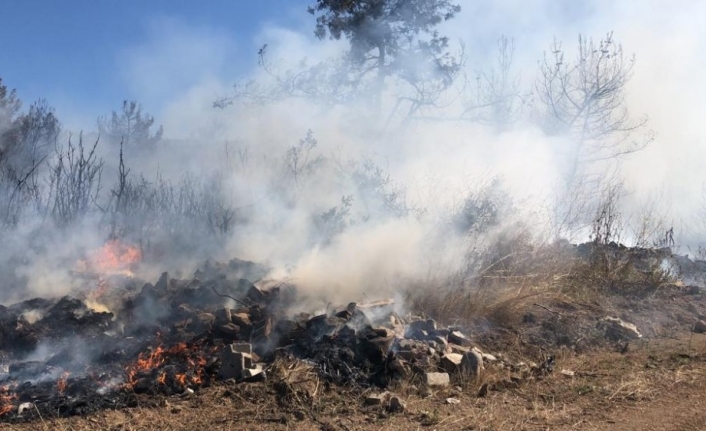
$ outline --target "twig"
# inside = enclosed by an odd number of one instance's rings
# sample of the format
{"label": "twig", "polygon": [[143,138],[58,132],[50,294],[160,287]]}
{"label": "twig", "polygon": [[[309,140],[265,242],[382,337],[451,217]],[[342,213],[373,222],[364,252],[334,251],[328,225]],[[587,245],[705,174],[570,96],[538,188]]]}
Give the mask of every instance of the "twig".
{"label": "twig", "polygon": [[32,404],[36,411],[41,421],[44,426],[45,429],[48,429],[46,424],[37,406],[35,403],[32,403]]}
{"label": "twig", "polygon": [[231,299],[237,303],[241,304],[242,306],[247,307],[249,308],[250,306],[239,300],[229,295],[219,293],[216,289],[215,286],[212,285],[212,289],[216,295],[227,298]]}
{"label": "twig", "polygon": [[577,371],[574,373],[578,376],[589,377],[610,377],[614,375],[608,373],[588,372],[581,371]]}
{"label": "twig", "polygon": [[533,305],[541,308],[547,311],[557,315],[561,317],[563,317],[562,314],[545,306],[541,305],[537,303],[533,303]]}

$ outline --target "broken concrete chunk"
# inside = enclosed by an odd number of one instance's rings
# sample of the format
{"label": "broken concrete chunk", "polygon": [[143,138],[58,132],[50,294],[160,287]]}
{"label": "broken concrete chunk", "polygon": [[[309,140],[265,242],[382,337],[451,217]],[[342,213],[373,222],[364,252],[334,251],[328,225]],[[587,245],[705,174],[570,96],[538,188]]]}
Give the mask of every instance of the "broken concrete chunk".
{"label": "broken concrete chunk", "polygon": [[437,329],[431,332],[430,335],[430,336],[434,337],[438,336],[440,337],[447,338],[449,334],[451,331],[450,330],[441,328],[442,329]]}
{"label": "broken concrete chunk", "polygon": [[260,321],[255,324],[252,331],[252,339],[256,340],[261,342],[268,339],[272,333],[273,329],[273,323],[271,317],[267,316]]}
{"label": "broken concrete chunk", "polygon": [[394,332],[385,330],[385,333],[389,336],[380,336],[381,332],[370,328],[366,328],[356,334],[359,342],[359,350],[361,354],[365,355],[372,364],[383,364],[395,340]]}
{"label": "broken concrete chunk", "polygon": [[160,277],[157,283],[155,284],[154,289],[159,292],[163,293],[167,291],[168,285],[169,276],[168,272],[163,272]]}
{"label": "broken concrete chunk", "polygon": [[481,355],[484,363],[490,363],[495,362],[498,360],[494,355],[485,353],[482,353]]}
{"label": "broken concrete chunk", "polygon": [[357,303],[351,302],[344,308],[337,308],[333,314],[334,316],[345,320],[349,320],[353,317],[357,310]]}
{"label": "broken concrete chunk", "polygon": [[183,409],[181,406],[173,406],[171,409],[171,413],[176,414],[180,413]]}
{"label": "broken concrete chunk", "polygon": [[216,319],[216,323],[220,325],[225,325],[231,323],[232,323],[231,316],[231,310],[228,308],[223,308],[218,310],[215,314]]}
{"label": "broken concrete chunk", "polygon": [[392,412],[396,412],[400,413],[405,411],[406,407],[406,404],[404,400],[397,396],[392,396],[390,399],[388,408]]}
{"label": "broken concrete chunk", "polygon": [[239,379],[243,377],[243,371],[252,367],[253,362],[251,353],[252,351],[252,345],[245,343],[236,343],[224,347],[221,351],[221,367],[219,371],[219,376],[223,379],[230,379],[232,378]]}
{"label": "broken concrete chunk", "polygon": [[404,337],[411,340],[426,340],[429,336],[428,332],[423,330],[415,329],[408,327],[404,333]]}
{"label": "broken concrete chunk", "polygon": [[642,338],[642,335],[634,324],[626,322],[619,318],[613,317],[605,317],[597,324],[605,330],[605,336],[610,339],[617,340],[634,340]]}
{"label": "broken concrete chunk", "polygon": [[370,337],[376,338],[381,337],[393,337],[395,334],[393,330],[383,327],[369,327],[367,333],[369,338]]}
{"label": "broken concrete chunk", "polygon": [[[348,320],[333,316],[330,317],[324,314],[313,317],[313,318],[306,322],[306,329],[309,336],[313,339],[318,341],[325,336],[332,336],[342,327],[347,323]],[[366,333],[366,338],[372,339],[378,337],[378,334],[370,331]]]}
{"label": "broken concrete chunk", "polygon": [[253,356],[250,354],[244,353],[240,353],[241,356],[243,361],[244,369],[249,369],[253,367]]}
{"label": "broken concrete chunk", "polygon": [[404,340],[400,340],[397,344],[397,347],[401,350],[415,350],[421,348],[422,344],[421,345],[418,341],[402,339]]}
{"label": "broken concrete chunk", "polygon": [[404,360],[399,357],[395,357],[387,363],[387,368],[390,373],[394,379],[402,379],[406,378],[410,375],[410,371]]}
{"label": "broken concrete chunk", "polygon": [[383,402],[385,393],[381,394],[371,394],[365,397],[365,405],[381,405]]}
{"label": "broken concrete chunk", "polygon": [[448,350],[449,350],[453,353],[457,353],[462,354],[466,353],[471,350],[467,347],[459,346],[455,344],[449,344],[448,346]]}
{"label": "broken concrete chunk", "polygon": [[262,367],[258,364],[257,364],[251,368],[244,369],[242,372],[242,378],[245,379],[252,379],[259,376],[263,373],[263,371]]}
{"label": "broken concrete chunk", "polygon": [[267,299],[266,293],[257,287],[252,284],[246,295],[247,299],[248,299],[255,304],[265,302]]}
{"label": "broken concrete chunk", "polygon": [[430,372],[425,374],[425,382],[427,386],[432,387],[442,387],[450,385],[450,378],[448,373]]}
{"label": "broken concrete chunk", "polygon": [[249,343],[234,343],[230,345],[230,347],[233,352],[245,353],[249,355],[252,355],[252,345]]}
{"label": "broken concrete chunk", "polygon": [[30,402],[27,402],[19,404],[17,413],[19,414],[17,415],[21,415],[26,411],[30,411],[34,406],[34,404]]}
{"label": "broken concrete chunk", "polygon": [[483,361],[482,356],[475,351],[471,351],[462,355],[461,367],[461,371],[465,374],[473,376],[479,375],[483,369]]}
{"label": "broken concrete chunk", "polygon": [[460,346],[470,346],[472,341],[459,331],[453,331],[449,333],[448,338],[449,342],[456,344]]}
{"label": "broken concrete chunk", "polygon": [[393,313],[386,318],[380,321],[380,326],[393,330],[396,336],[403,338],[405,333],[405,328],[400,319]]}
{"label": "broken concrete chunk", "polygon": [[706,333],[706,322],[703,320],[697,320],[694,325],[693,328],[693,332],[701,334]]}
{"label": "broken concrete chunk", "polygon": [[414,321],[409,323],[409,328],[416,331],[423,331],[429,333],[436,330],[436,322],[431,319],[426,320],[422,320]]}
{"label": "broken concrete chunk", "polygon": [[396,354],[400,357],[407,361],[412,361],[419,358],[419,357],[423,356],[428,346],[424,343],[418,341],[410,340],[402,340],[397,343],[396,348]]}
{"label": "broken concrete chunk", "polygon": [[209,329],[212,327],[216,319],[214,315],[210,313],[202,312],[195,312],[191,317],[190,322],[187,326],[187,330],[198,333]]}
{"label": "broken concrete chunk", "polygon": [[449,353],[441,357],[441,365],[444,370],[449,373],[452,374],[456,373],[460,371],[461,363],[464,355],[455,353]]}
{"label": "broken concrete chunk", "polygon": [[253,325],[252,324],[250,317],[247,313],[234,313],[236,314],[231,314],[231,322],[242,328],[249,328]]}
{"label": "broken concrete chunk", "polygon": [[236,325],[232,323],[227,323],[229,324],[225,324],[218,327],[219,332],[225,336],[231,338],[236,338],[240,332],[240,328]]}
{"label": "broken concrete chunk", "polygon": [[441,336],[433,336],[431,337],[430,337],[429,341],[435,344],[437,349],[440,351],[445,352],[448,347],[448,342],[446,338]]}
{"label": "broken concrete chunk", "polygon": [[395,303],[394,299],[385,299],[363,304],[357,304],[357,308],[363,310],[376,310],[389,309],[391,310]]}

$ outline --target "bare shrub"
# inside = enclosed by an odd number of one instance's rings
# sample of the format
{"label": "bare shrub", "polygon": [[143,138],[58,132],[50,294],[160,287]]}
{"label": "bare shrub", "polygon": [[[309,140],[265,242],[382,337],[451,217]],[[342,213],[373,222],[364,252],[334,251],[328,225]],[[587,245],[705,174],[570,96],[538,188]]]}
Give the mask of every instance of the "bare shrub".
{"label": "bare shrub", "polygon": [[632,243],[635,247],[647,248],[648,247],[671,247],[675,246],[674,237],[674,230],[671,223],[668,220],[670,211],[669,206],[665,206],[665,199],[660,193],[640,203],[638,210],[634,213],[631,219],[627,221],[627,227],[630,231],[631,235]]}
{"label": "bare shrub", "polygon": [[622,214],[619,208],[620,198],[623,188],[622,182],[617,182],[606,186],[598,203],[593,221],[591,227],[590,239],[595,243],[604,245],[613,242],[619,242],[623,231],[622,218]]}
{"label": "bare shrub", "polygon": [[56,160],[51,167],[48,208],[53,219],[58,226],[66,226],[89,213],[93,208],[100,191],[103,160],[97,158],[96,151],[98,140],[90,147],[84,147],[82,134],[80,134],[78,144],[74,144],[70,137],[66,149],[61,148],[57,149]]}

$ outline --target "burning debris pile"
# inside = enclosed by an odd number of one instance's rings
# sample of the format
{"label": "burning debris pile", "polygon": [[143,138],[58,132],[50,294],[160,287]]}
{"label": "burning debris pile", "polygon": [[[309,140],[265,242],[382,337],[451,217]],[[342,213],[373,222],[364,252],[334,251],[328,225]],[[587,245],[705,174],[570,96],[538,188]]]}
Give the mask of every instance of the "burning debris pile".
{"label": "burning debris pile", "polygon": [[[266,382],[283,395],[292,394],[286,375],[296,368],[331,386],[342,386],[373,390],[394,387],[397,382],[409,382],[421,388],[458,384],[481,374],[486,367],[500,368],[508,379],[485,383],[479,391],[516,387],[524,379],[540,378],[554,370],[554,358],[543,355],[540,364],[510,361],[505,355],[483,353],[467,335],[487,345],[503,345],[487,341],[492,333],[478,334],[460,326],[443,327],[432,319],[403,315],[392,299],[327,307],[325,312],[309,313],[295,311],[306,302],[294,285],[264,280],[270,270],[254,263],[235,259],[225,264],[207,264],[188,279],[177,279],[164,272],[155,284],[138,282],[131,271],[135,259],[140,259],[135,249],[111,242],[75,273],[93,286],[61,298],[35,298],[0,308],[0,421],[17,422],[43,417],[81,415],[105,408],[114,409],[148,404],[165,396],[186,395],[221,382]],[[527,314],[522,320],[524,335],[530,344],[576,346],[586,338],[622,343],[638,340],[650,314],[612,317],[592,308],[584,310],[581,319],[565,319],[563,314],[581,305],[556,302],[558,311],[533,303],[532,308],[543,315]],[[669,301],[679,294],[688,300],[702,290],[661,288]],[[679,322],[693,323],[686,314]],[[625,319],[638,318],[637,326]]]}
{"label": "burning debris pile", "polygon": [[0,372],[0,420],[15,422],[38,417],[80,415],[104,408],[113,409],[138,405],[140,397],[189,393],[222,380],[259,381],[268,379],[268,368],[278,361],[304,361],[324,380],[332,384],[385,387],[393,381],[417,377],[429,386],[449,384],[449,374],[477,374],[487,362],[498,360],[475,349],[460,328],[441,328],[432,320],[402,318],[395,313],[392,299],[365,304],[351,303],[323,314],[289,313],[290,305],[296,302],[296,289],[282,284],[265,288],[257,286],[244,277],[259,278],[267,272],[254,263],[234,260],[227,265],[207,265],[189,280],[172,279],[165,272],[155,284],[147,283],[138,289],[133,278],[110,278],[110,287],[102,280],[100,290],[113,297],[111,308],[90,306],[96,299],[91,294],[83,298],[68,297],[52,300],[38,298],[0,308],[0,340],[3,368]]}

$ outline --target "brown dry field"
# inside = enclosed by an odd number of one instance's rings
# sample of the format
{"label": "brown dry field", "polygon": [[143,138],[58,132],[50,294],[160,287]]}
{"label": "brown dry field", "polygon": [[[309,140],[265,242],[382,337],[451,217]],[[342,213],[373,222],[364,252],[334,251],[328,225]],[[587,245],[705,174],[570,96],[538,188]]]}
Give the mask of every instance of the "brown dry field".
{"label": "brown dry field", "polygon": [[[341,430],[677,430],[681,431],[706,429],[706,336],[683,330],[652,339],[630,344],[627,353],[606,346],[580,354],[565,349],[556,351],[556,370],[545,377],[523,379],[518,386],[492,390],[484,397],[479,396],[478,389],[485,382],[501,381],[508,376],[505,371],[489,368],[478,381],[456,382],[451,387],[422,394],[411,381],[391,389],[406,401],[406,410],[401,413],[390,413],[382,406],[364,406],[365,390],[328,387],[310,372],[291,375],[287,400],[278,397],[282,388],[274,383],[224,383],[198,391],[189,397],[141,398],[139,407],[115,411],[104,411],[84,417],[48,418],[29,424],[2,424],[0,429],[27,430]],[[448,397],[458,398],[460,404],[450,405],[445,402]],[[562,370],[575,371],[573,378],[562,374]]]}
{"label": "brown dry field", "polygon": [[[485,397],[477,397],[478,382],[469,383],[460,391],[451,388],[436,391],[422,399],[413,389],[402,387],[398,391],[407,401],[406,412],[393,414],[378,406],[364,406],[361,392],[321,388],[310,402],[299,405],[294,409],[278,406],[274,392],[262,384],[225,384],[203,390],[188,399],[170,398],[156,403],[164,405],[145,406],[117,411],[105,411],[85,417],[62,419],[45,418],[42,422],[19,425],[1,425],[0,429],[35,430],[349,430],[695,430],[706,429],[706,335],[683,334],[681,338],[643,342],[626,354],[605,351],[557,358],[557,372],[541,380],[524,383],[518,388],[492,391]],[[445,404],[447,397],[455,397],[462,402],[457,405]],[[577,376],[567,377],[560,373],[563,368],[575,371]]]}

